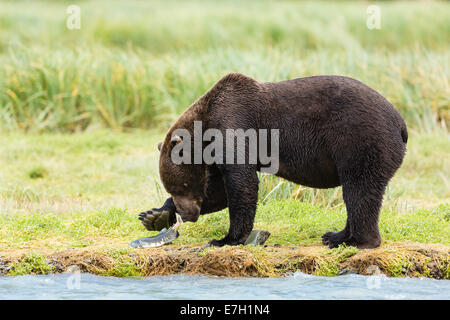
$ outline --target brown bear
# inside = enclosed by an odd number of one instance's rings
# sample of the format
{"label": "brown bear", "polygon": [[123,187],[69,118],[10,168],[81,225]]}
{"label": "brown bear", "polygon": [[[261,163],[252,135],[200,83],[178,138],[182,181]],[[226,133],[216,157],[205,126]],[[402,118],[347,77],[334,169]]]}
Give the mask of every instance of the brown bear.
{"label": "brown bear", "polygon": [[[229,233],[222,239],[209,241],[210,246],[236,245],[244,243],[253,227],[258,195],[258,173],[264,166],[258,157],[256,162],[237,163],[224,161],[228,150],[215,156],[216,162],[176,163],[172,160],[174,147],[193,142],[172,133],[177,129],[184,129],[194,135],[195,121],[201,121],[203,131],[212,128],[226,136],[226,129],[278,129],[278,171],[274,174],[295,183],[315,188],[330,188],[342,186],[343,196],[347,211],[346,227],[340,232],[327,232],[322,237],[323,243],[333,248],[343,243],[360,248],[376,248],[381,242],[378,225],[378,218],[386,186],[403,161],[408,136],[405,122],[393,106],[379,93],[357,80],[342,76],[314,76],[278,82],[259,82],[245,75],[232,73],[219,80],[211,89],[188,108],[171,127],[160,146],[160,177],[165,188],[172,197],[168,199],[162,208],[141,213],[140,218],[149,231],[159,227],[154,225],[161,212],[170,213],[172,224],[175,210],[186,221],[196,222],[200,215],[215,212],[228,207],[230,220]],[[249,157],[250,141],[246,141],[245,157]],[[268,137],[268,145],[274,145],[273,137]],[[203,140],[200,148],[205,148],[207,144]]]}

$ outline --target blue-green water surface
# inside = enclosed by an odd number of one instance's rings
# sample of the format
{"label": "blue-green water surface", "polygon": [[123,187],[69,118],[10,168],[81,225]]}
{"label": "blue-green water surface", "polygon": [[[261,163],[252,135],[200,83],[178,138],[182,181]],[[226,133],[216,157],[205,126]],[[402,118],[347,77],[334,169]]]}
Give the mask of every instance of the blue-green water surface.
{"label": "blue-green water surface", "polygon": [[6,276],[0,277],[0,299],[230,299],[234,300],[245,299],[443,299],[450,300],[450,281],[424,278],[390,278],[383,275],[371,276],[365,276],[352,274],[334,277],[322,277],[298,273],[282,278],[227,278],[203,276],[183,275],[159,276],[140,278],[123,278],[105,277],[79,273],[46,275]]}

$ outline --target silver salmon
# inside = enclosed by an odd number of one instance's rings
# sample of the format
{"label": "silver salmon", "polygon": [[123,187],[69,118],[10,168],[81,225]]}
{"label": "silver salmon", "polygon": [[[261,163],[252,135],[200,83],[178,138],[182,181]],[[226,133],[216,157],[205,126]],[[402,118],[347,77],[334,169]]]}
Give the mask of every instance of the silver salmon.
{"label": "silver salmon", "polygon": [[181,216],[176,212],[176,223],[171,227],[168,230],[164,228],[157,235],[153,237],[149,237],[138,239],[130,243],[130,246],[134,248],[146,248],[159,247],[172,242],[174,240],[179,236],[178,230],[183,222]]}

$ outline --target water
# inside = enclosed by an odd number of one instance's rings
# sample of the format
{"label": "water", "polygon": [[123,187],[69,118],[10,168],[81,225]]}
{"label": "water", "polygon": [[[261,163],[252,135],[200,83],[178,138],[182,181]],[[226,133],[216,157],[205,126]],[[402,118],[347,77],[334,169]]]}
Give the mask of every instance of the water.
{"label": "water", "polygon": [[30,276],[0,277],[0,299],[230,299],[234,300],[245,299],[443,299],[450,300],[450,281],[424,278],[389,278],[383,275],[373,276],[365,276],[352,274],[335,277],[322,277],[302,274],[298,272],[290,276],[282,278],[225,278],[202,276],[176,275],[139,278],[124,278],[104,277],[87,274],[65,274]]}

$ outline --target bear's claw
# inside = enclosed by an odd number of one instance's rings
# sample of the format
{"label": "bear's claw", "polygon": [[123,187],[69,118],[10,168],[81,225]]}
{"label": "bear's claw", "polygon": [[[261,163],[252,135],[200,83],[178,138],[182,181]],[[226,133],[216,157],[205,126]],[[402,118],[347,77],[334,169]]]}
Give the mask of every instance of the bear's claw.
{"label": "bear's claw", "polygon": [[226,245],[225,240],[224,242],[222,238],[221,240],[214,239],[210,241],[201,248],[205,249],[203,248],[221,247],[225,245]]}
{"label": "bear's claw", "polygon": [[322,237],[322,242],[324,245],[328,245],[330,249],[338,247],[341,243],[348,242],[349,238],[348,240],[345,235],[344,230],[343,230],[339,232],[329,232],[325,233]]}
{"label": "bear's claw", "polygon": [[151,209],[151,210],[144,212],[140,213],[138,218],[142,223],[147,230],[152,231],[159,231],[163,229],[164,228],[168,229],[170,226],[170,213],[169,211],[161,210],[163,211],[158,211],[158,209]]}

